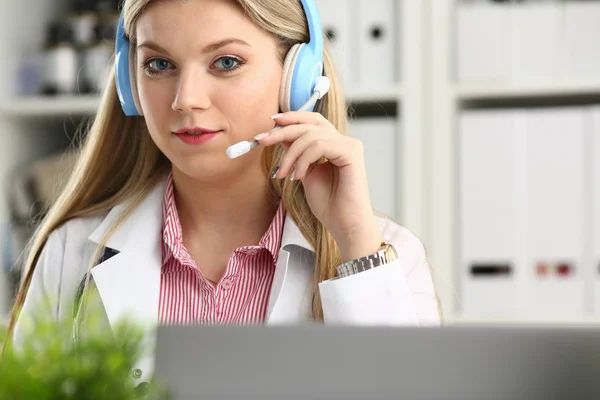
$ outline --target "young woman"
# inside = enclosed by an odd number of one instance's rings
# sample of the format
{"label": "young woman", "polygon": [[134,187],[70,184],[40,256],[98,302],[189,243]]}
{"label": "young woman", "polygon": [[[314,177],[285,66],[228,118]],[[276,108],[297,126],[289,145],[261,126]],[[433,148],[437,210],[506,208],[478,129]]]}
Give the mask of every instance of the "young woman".
{"label": "young woman", "polygon": [[[345,135],[346,108],[332,60],[323,45],[323,37],[314,0],[199,0],[183,1],[125,0],[117,44],[115,68],[68,185],[37,231],[13,317],[14,338],[18,341],[24,329],[23,316],[42,310],[57,319],[82,317],[82,299],[101,305],[111,325],[128,316],[152,324],[297,324],[314,320],[332,324],[381,325],[439,325],[440,317],[430,271],[421,241],[406,229],[372,211],[361,142]],[[230,146],[256,138],[258,145],[238,157],[228,158]],[[153,369],[151,355],[140,362],[133,375],[138,382],[148,378]],[[310,102],[314,89],[320,98],[330,83],[329,90],[316,107]],[[308,101],[307,111],[297,111]]]}

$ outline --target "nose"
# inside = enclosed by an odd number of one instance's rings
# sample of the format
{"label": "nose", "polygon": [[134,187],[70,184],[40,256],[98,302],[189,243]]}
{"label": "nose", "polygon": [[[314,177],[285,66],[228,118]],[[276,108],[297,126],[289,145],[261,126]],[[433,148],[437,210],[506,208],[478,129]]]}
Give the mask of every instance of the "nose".
{"label": "nose", "polygon": [[172,110],[180,112],[189,112],[210,109],[211,103],[209,93],[208,79],[196,68],[190,67],[180,71],[177,93],[172,104]]}

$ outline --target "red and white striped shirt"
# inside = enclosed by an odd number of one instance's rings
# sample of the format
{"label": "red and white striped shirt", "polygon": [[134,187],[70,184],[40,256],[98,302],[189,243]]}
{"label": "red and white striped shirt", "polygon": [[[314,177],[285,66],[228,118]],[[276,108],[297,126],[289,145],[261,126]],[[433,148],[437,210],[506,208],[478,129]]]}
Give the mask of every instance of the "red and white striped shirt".
{"label": "red and white striped shirt", "polygon": [[182,230],[175,203],[172,174],[167,181],[163,207],[163,235],[162,266],[159,301],[159,322],[163,324],[258,324],[264,322],[275,268],[278,257],[285,216],[285,210],[281,202],[270,226],[257,245],[240,247],[232,252],[223,276],[216,285],[206,279],[183,245]]}

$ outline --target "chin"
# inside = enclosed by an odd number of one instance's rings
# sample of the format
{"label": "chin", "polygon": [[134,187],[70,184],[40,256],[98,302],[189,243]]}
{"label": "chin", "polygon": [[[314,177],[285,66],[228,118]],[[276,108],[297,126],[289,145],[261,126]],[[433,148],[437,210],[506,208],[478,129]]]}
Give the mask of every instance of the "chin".
{"label": "chin", "polygon": [[222,179],[226,174],[222,167],[218,168],[214,165],[207,165],[207,163],[200,162],[196,163],[191,163],[173,162],[173,170],[177,170],[181,174],[186,176],[192,179],[202,181],[210,181]]}

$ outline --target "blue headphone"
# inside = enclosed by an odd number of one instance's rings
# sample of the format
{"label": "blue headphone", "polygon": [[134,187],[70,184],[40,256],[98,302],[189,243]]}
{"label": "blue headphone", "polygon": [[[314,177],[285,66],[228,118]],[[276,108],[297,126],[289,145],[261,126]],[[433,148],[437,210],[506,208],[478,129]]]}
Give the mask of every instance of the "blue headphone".
{"label": "blue headphone", "polygon": [[[323,36],[320,18],[315,0],[300,0],[307,18],[310,38],[309,43],[300,43],[293,46],[285,57],[279,101],[281,111],[297,111],[307,102],[313,93],[317,79],[323,75]],[[130,116],[141,116],[137,106],[132,83],[133,67],[130,62],[130,58],[133,57],[133,51],[125,34],[123,12],[121,12],[116,35],[115,62],[116,86],[119,99],[125,115]],[[312,111],[314,107],[308,110]]]}

